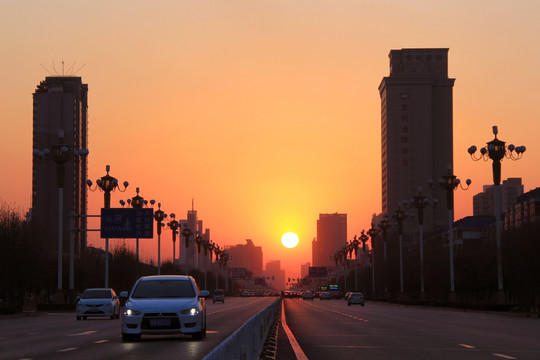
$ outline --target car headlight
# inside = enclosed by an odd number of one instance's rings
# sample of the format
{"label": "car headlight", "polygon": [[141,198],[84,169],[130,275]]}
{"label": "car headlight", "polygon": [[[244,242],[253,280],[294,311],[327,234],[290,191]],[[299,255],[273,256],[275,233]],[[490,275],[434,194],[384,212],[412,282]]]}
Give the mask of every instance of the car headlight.
{"label": "car headlight", "polygon": [[182,314],[195,315],[199,313],[199,310],[196,308],[189,308],[191,309],[186,309],[181,311]]}
{"label": "car headlight", "polygon": [[141,312],[137,310],[131,309],[127,308],[129,309],[125,309],[123,313],[126,316],[136,316],[141,314]]}

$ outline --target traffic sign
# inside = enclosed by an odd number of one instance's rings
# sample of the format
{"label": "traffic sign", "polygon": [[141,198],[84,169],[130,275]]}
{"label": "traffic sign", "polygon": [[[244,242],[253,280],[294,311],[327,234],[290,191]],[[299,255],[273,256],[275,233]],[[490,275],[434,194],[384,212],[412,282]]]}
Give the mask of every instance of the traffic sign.
{"label": "traffic sign", "polygon": [[153,209],[147,208],[101,208],[101,238],[153,238]]}

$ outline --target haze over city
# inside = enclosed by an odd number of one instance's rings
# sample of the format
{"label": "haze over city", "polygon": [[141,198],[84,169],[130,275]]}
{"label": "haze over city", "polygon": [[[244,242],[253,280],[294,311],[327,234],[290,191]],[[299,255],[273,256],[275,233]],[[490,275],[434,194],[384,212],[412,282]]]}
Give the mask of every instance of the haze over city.
{"label": "haze over city", "polygon": [[[402,48],[449,48],[448,76],[453,79],[454,169],[457,177],[474,181],[468,191],[457,192],[455,220],[472,214],[472,197],[492,182],[491,163],[472,162],[466,150],[471,145],[481,146],[493,139],[492,126],[497,124],[501,141],[527,146],[527,153],[519,162],[503,161],[501,178],[522,177],[525,192],[540,185],[539,154],[534,140],[539,132],[540,111],[538,107],[540,72],[537,65],[540,3],[533,1],[509,2],[451,1],[376,1],[281,1],[265,2],[235,1],[161,1],[150,4],[143,1],[46,2],[0,1],[0,35],[3,51],[0,111],[2,119],[0,199],[26,212],[31,205],[32,157],[32,94],[41,80],[54,73],[80,76],[89,88],[89,175],[93,181],[105,174],[105,166],[110,164],[113,177],[131,183],[126,192],[112,194],[113,207],[134,196],[136,186],[145,199],[155,199],[165,212],[183,219],[193,204],[213,240],[221,245],[236,245],[250,239],[263,248],[264,262],[279,259],[290,277],[299,276],[301,263],[311,262],[311,240],[316,237],[318,213],[347,213],[349,240],[370,226],[372,213],[381,213],[381,115],[378,85],[389,72],[388,52]],[[97,215],[103,204],[103,193],[95,192],[88,195],[88,213]],[[299,246],[289,249],[281,245],[281,235],[290,231],[299,235]],[[142,259],[157,258],[156,243],[146,239],[142,244]],[[169,231],[162,239],[162,260],[173,259]],[[88,245],[102,247],[104,242],[92,233]]]}

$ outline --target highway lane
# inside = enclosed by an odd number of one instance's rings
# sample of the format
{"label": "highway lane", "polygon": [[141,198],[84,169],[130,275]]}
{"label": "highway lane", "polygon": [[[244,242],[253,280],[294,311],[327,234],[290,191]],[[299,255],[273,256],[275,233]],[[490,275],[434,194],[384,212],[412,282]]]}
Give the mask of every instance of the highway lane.
{"label": "highway lane", "polygon": [[112,320],[105,318],[99,318],[77,321],[74,313],[51,313],[27,317],[11,316],[0,318],[0,359],[118,359],[145,359],[149,358],[176,359],[181,355],[182,359],[201,359],[251,317],[277,299],[271,298],[226,298],[224,304],[207,301],[207,319],[208,323],[207,336],[203,341],[193,341],[190,336],[181,335],[161,336],[143,336],[140,342],[124,343],[121,339],[120,320]]}
{"label": "highway lane", "polygon": [[425,308],[366,302],[366,306],[348,306],[344,300],[320,301],[322,300],[306,301],[296,299],[285,299],[285,310],[286,322],[308,360],[329,359],[375,359],[379,360],[392,359],[436,360],[455,359],[528,359],[540,360],[540,319],[490,313],[470,312],[448,309]]}

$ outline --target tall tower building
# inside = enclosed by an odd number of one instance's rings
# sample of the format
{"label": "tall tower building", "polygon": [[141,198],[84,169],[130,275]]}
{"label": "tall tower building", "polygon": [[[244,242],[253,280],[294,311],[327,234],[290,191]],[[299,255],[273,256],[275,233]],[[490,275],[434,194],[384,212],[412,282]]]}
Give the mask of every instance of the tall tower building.
{"label": "tall tower building", "polygon": [[[382,207],[382,211],[390,215],[397,209],[398,203],[417,195],[419,186],[423,187],[423,195],[431,198],[431,190],[427,187],[429,178],[436,180],[448,173],[448,165],[453,169],[453,91],[454,79],[448,78],[448,49],[441,48],[429,49],[411,49],[391,50],[389,55],[390,61],[390,76],[384,77],[379,87],[381,102]],[[446,205],[443,200],[435,209],[424,212],[424,229],[429,232],[436,226],[444,226],[448,222]]]}
{"label": "tall tower building", "polygon": [[335,267],[333,256],[335,252],[347,244],[347,214],[333,213],[335,214],[319,214],[319,218],[317,221],[317,237],[312,244],[312,258],[313,266],[318,267]]}
{"label": "tall tower building", "polygon": [[[87,100],[88,88],[87,84],[83,84],[80,77],[64,76],[53,76],[41,81],[33,94],[33,144],[32,183],[32,217],[36,233],[47,252],[56,252],[58,248],[59,216],[59,205],[62,200],[62,221],[63,233],[62,251],[66,254],[69,250],[69,229],[71,225],[70,212],[82,215],[87,215],[87,190],[85,182],[87,178],[87,157],[76,154],[79,149],[88,149],[88,104]],[[74,232],[75,242],[75,253],[80,254],[86,247],[87,240],[86,231]],[[87,229],[86,217],[75,217],[75,227]],[[62,160],[55,156],[55,151],[63,149],[64,156]],[[58,191],[61,186],[63,191]]]}

